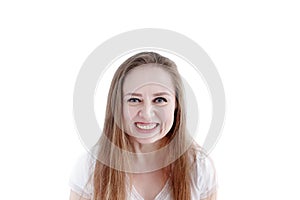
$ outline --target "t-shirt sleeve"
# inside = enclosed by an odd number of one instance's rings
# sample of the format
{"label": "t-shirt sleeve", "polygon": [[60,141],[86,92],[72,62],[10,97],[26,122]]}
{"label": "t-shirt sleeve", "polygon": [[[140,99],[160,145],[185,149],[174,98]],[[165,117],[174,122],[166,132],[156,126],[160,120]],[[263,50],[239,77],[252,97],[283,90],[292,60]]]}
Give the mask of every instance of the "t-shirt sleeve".
{"label": "t-shirt sleeve", "polygon": [[204,199],[208,197],[212,194],[216,192],[217,186],[216,173],[215,168],[211,159],[207,156],[202,154],[201,156],[197,157],[197,180],[196,178],[197,183],[197,187],[199,190],[200,195],[200,199]]}
{"label": "t-shirt sleeve", "polygon": [[72,191],[76,193],[84,198],[86,198],[90,199],[92,196],[93,189],[92,188],[92,177],[93,167],[95,163],[92,158],[88,153],[84,153],[86,154],[81,155],[74,166],[69,179],[69,185]]}

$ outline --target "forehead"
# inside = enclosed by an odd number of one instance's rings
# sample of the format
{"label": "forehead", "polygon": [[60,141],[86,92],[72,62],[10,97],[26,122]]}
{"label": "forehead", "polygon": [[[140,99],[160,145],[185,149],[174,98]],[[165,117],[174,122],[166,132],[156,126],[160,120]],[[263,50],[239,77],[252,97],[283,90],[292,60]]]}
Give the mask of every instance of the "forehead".
{"label": "forehead", "polygon": [[123,86],[123,90],[125,93],[128,92],[133,92],[144,86],[153,86],[153,89],[160,87],[171,91],[175,91],[171,76],[166,70],[162,69],[162,67],[156,64],[146,64],[141,66],[140,66],[133,69],[129,72],[125,78]]}

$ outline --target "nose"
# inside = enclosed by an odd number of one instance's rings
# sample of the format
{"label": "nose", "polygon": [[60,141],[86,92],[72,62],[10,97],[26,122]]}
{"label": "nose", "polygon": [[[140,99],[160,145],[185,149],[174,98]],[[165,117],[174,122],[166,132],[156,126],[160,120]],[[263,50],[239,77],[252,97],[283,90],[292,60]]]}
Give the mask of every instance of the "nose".
{"label": "nose", "polygon": [[154,108],[152,104],[148,102],[145,102],[141,108],[139,112],[139,116],[146,120],[147,121],[151,121],[151,120],[154,115]]}

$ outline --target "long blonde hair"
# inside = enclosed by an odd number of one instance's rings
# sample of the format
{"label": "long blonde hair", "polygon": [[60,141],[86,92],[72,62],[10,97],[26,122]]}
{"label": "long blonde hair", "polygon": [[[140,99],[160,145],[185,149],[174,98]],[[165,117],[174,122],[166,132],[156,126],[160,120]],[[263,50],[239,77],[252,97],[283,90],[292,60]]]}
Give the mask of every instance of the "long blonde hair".
{"label": "long blonde hair", "polygon": [[[166,144],[169,160],[174,161],[169,164],[170,174],[170,180],[172,191],[173,200],[191,200],[190,170],[192,163],[189,152],[191,152],[189,147],[191,139],[186,130],[186,122],[184,101],[183,86],[176,64],[169,59],[153,52],[141,52],[129,58],[119,67],[115,73],[110,88],[106,108],[106,113],[104,122],[103,133],[98,142],[98,156],[105,159],[104,163],[97,160],[95,166],[93,176],[94,200],[125,200],[128,192],[126,185],[126,172],[120,170],[130,165],[129,160],[126,154],[117,153],[117,148],[127,151],[133,151],[128,136],[124,131],[122,125],[122,95],[122,88],[125,77],[131,70],[142,65],[152,63],[159,64],[160,67],[170,74],[175,88],[177,106],[174,115],[174,120],[172,128],[166,136],[168,146]],[[110,166],[120,166],[119,169]]]}

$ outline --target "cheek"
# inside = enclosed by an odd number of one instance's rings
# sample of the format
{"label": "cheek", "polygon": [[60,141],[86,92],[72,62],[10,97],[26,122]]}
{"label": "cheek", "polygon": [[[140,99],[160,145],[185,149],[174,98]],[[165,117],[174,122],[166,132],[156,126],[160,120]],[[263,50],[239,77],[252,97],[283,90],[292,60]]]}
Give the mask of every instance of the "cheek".
{"label": "cheek", "polygon": [[137,110],[138,109],[126,106],[123,106],[123,117],[125,121],[130,121],[136,116]]}
{"label": "cheek", "polygon": [[175,108],[170,106],[160,110],[160,117],[162,121],[166,123],[171,123],[172,125],[174,118],[174,114]]}

